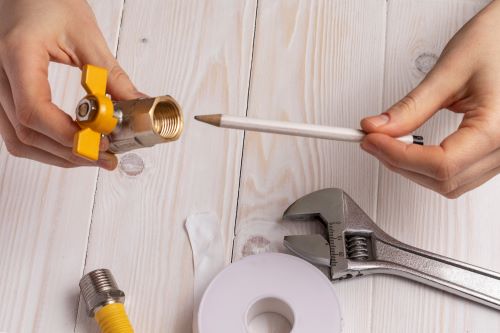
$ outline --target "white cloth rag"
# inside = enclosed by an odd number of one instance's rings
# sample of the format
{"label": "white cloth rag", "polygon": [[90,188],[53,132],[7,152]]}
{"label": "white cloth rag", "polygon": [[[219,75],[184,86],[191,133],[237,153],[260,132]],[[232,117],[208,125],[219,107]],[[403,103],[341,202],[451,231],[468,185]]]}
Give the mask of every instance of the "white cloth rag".
{"label": "white cloth rag", "polygon": [[198,332],[197,325],[197,316],[199,304],[205,290],[213,279],[224,267],[224,246],[221,234],[219,220],[215,213],[198,213],[188,217],[185,225],[191,245],[193,256],[194,278],[194,298],[193,321],[193,332]]}

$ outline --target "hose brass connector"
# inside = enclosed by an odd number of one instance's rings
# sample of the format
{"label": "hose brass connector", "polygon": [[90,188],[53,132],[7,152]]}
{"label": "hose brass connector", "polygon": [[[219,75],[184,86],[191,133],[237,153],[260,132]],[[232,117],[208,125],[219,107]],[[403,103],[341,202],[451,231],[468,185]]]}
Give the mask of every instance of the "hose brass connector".
{"label": "hose brass connector", "polygon": [[113,101],[106,95],[107,69],[85,64],[82,75],[82,84],[88,94],[78,104],[76,110],[76,122],[82,129],[75,134],[73,151],[77,155],[92,160],[97,160],[99,155],[99,146],[102,135],[107,135],[110,142],[109,151],[113,153],[121,153],[140,148],[153,146],[159,143],[164,143],[174,141],[180,137],[183,130],[183,118],[181,108],[177,102],[170,96],[165,96],[124,101]]}
{"label": "hose brass connector", "polygon": [[106,269],[97,269],[83,276],[79,283],[81,294],[86,304],[88,316],[95,318],[100,328],[102,333],[133,333],[134,331],[125,311],[124,305],[125,297],[124,292],[119,289],[111,272]]}

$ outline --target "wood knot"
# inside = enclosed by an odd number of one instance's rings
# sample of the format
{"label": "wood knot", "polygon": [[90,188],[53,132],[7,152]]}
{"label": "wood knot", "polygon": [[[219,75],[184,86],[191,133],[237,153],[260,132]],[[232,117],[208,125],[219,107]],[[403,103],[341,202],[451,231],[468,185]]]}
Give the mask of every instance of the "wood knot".
{"label": "wood knot", "polygon": [[143,172],[145,165],[143,159],[138,155],[134,153],[129,153],[120,158],[119,166],[119,170],[126,175],[134,177],[139,175]]}
{"label": "wood knot", "polygon": [[242,257],[247,257],[245,256],[253,255],[270,251],[270,241],[264,237],[260,235],[257,235],[250,237],[245,243],[242,249]]}
{"label": "wood knot", "polygon": [[424,74],[426,74],[433,68],[436,63],[438,59],[438,56],[432,53],[421,53],[423,54],[419,55],[415,61],[415,65],[418,71]]}

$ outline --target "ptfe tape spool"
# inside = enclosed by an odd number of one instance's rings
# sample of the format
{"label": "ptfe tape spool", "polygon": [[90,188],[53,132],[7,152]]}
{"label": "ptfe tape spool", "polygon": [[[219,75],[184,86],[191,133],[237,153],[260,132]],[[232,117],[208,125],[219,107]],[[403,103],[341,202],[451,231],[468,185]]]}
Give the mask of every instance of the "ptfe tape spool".
{"label": "ptfe tape spool", "polygon": [[275,253],[266,253],[247,257],[230,265],[215,277],[206,290],[200,304],[198,314],[198,333],[242,333],[248,331],[248,325],[257,315],[270,312],[277,313],[285,317],[291,324],[293,333],[329,332],[334,333],[341,332],[341,319],[339,303],[330,282],[322,272],[308,262],[290,255]]}

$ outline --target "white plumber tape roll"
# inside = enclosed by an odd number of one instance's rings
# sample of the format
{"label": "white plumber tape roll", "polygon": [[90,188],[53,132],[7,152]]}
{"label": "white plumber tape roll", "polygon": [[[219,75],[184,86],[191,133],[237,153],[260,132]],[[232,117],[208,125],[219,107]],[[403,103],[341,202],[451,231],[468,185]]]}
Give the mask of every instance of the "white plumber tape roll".
{"label": "white plumber tape roll", "polygon": [[307,262],[294,256],[276,253],[266,253],[247,257],[230,265],[215,277],[206,290],[200,303],[197,320],[199,333],[234,333],[247,332],[249,323],[257,316],[263,313],[273,312],[282,315],[290,322],[293,333],[318,333],[322,332],[337,333],[341,331],[341,317],[338,301],[330,282],[318,269]]}

